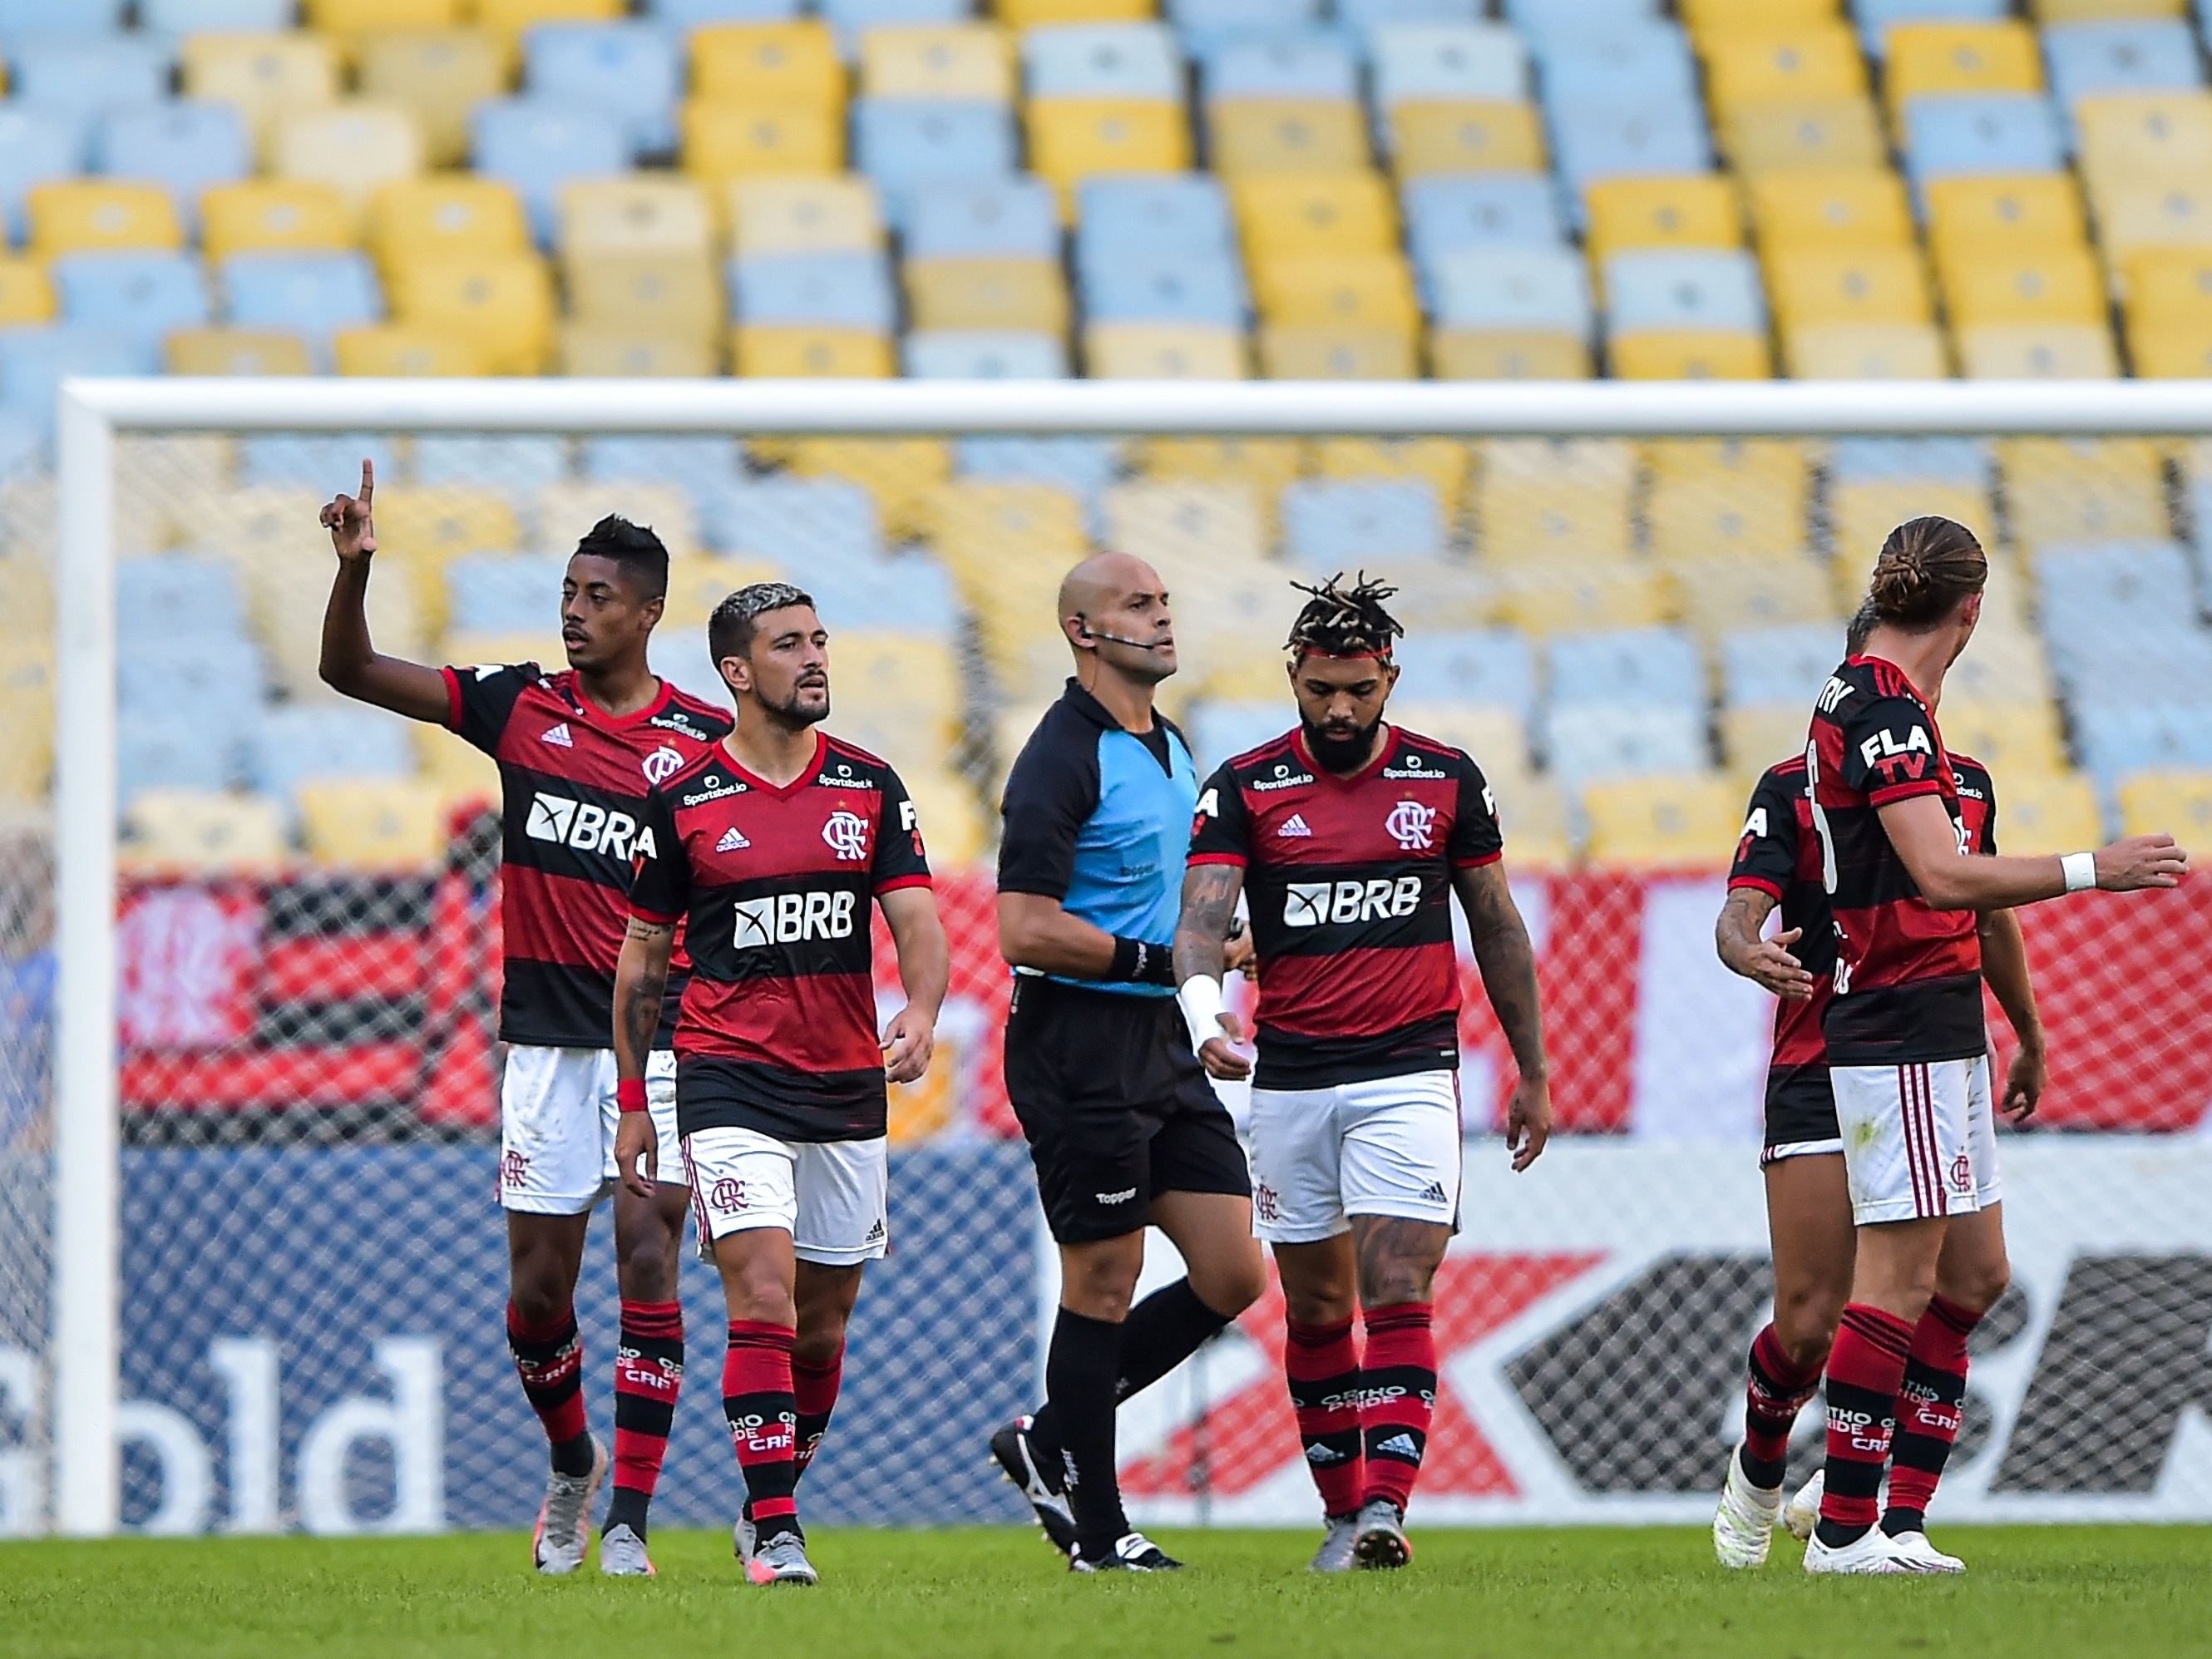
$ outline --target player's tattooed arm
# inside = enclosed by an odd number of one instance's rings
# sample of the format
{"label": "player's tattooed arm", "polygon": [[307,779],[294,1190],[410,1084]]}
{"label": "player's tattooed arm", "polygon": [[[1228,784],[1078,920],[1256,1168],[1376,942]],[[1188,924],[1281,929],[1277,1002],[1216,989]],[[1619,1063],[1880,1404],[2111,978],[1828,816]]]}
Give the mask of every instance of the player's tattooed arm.
{"label": "player's tattooed arm", "polygon": [[1525,1170],[1541,1153],[1548,1139],[1552,1121],[1548,1072],[1533,946],[1500,864],[1493,863],[1455,871],[1454,886],[1468,920],[1473,949],[1486,995],[1513,1053],[1520,1076],[1507,1112],[1506,1139],[1516,1170]]}
{"label": "player's tattooed arm", "polygon": [[[618,1080],[634,1086],[642,1081],[660,1018],[673,944],[674,927],[630,918],[617,960],[614,993],[612,1036]],[[632,1109],[621,1112],[617,1130],[616,1160],[623,1186],[638,1197],[654,1196],[658,1169],[658,1136],[649,1111]]]}
{"label": "player's tattooed arm", "polygon": [[1227,953],[1227,941],[1242,884],[1242,867],[1234,864],[1210,863],[1188,866],[1183,885],[1180,913],[1173,942],[1173,961],[1177,981],[1200,976],[1219,979],[1223,973]]}
{"label": "player's tattooed arm", "polygon": [[340,495],[322,510],[319,522],[330,531],[339,563],[324,621],[319,673],[323,681],[342,694],[427,723],[444,725],[450,712],[445,677],[436,669],[375,652],[365,611],[371,557],[377,547],[372,509],[374,481],[372,464],[364,459],[359,497]]}
{"label": "player's tattooed arm", "polygon": [[1814,988],[1814,978],[1787,949],[1802,937],[1802,929],[1787,929],[1769,940],[1760,937],[1764,924],[1777,905],[1775,898],[1767,892],[1748,886],[1731,889],[1716,925],[1716,947],[1720,959],[1733,973],[1752,980],[1777,996],[1794,1000],[1808,999]]}

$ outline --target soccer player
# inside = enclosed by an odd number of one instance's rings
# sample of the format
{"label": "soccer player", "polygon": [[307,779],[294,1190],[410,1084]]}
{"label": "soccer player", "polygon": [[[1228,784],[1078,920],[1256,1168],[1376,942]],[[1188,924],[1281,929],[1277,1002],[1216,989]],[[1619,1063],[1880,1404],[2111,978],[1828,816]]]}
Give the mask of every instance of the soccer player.
{"label": "soccer player", "polygon": [[[366,622],[365,599],[375,546],[373,467],[364,460],[358,498],[340,495],[321,512],[340,561],[325,622],[319,673],[338,692],[453,731],[499,763],[502,797],[501,915],[505,945],[500,1036],[505,1045],[499,1197],[507,1218],[511,1282],[507,1335],[523,1388],[550,1440],[551,1468],[532,1546],[538,1571],[566,1575],[585,1559],[593,1499],[609,1469],[606,1449],[587,1431],[574,1296],[591,1211],[612,1190],[622,1321],[615,1365],[614,1489],[601,1541],[601,1571],[611,1576],[651,1576],[647,1521],[683,1376],[684,1341],[678,1279],[686,1194],[674,1188],[648,1199],[615,1191],[616,1081],[610,1042],[614,972],[647,787],[710,748],[729,725],[726,716],[653,676],[647,661],[647,641],[663,611],[669,558],[653,532],[611,515],[592,528],[568,562],[558,611],[568,669],[547,673],[534,664],[434,669],[376,653]],[[650,1073],[652,1107],[673,1132],[672,998],[658,1030]]]}
{"label": "soccer player", "polygon": [[1926,516],[1899,526],[1885,542],[1869,581],[1874,622],[1862,653],[1837,667],[1817,699],[1808,738],[1805,787],[1838,948],[1822,1027],[1856,1233],[1852,1287],[1827,1364],[1826,1456],[1820,1515],[1804,1558],[1808,1573],[1892,1574],[1929,1571],[1878,1526],[1877,1496],[1919,1322],[1930,1308],[1952,1218],[1974,1214],[1979,1201],[1970,1101],[1990,1088],[1978,916],[2091,887],[2123,891],[2176,886],[2188,860],[2170,836],[2148,835],[2060,857],[1967,856],[1959,780],[1933,714],[1947,671],[1970,640],[1980,614],[1988,560],[1972,532],[1951,520]]}
{"label": "soccer player", "polygon": [[[927,1071],[950,964],[915,807],[894,770],[878,757],[816,730],[830,711],[828,638],[808,593],[771,581],[732,592],[709,619],[709,647],[738,712],[733,731],[653,787],[644,809],[629,919],[616,975],[613,1033],[622,1115],[617,1149],[624,1182],[643,1199],[657,1193],[660,1127],[647,1107],[649,1071],[676,932],[684,926],[693,963],[675,1036],[677,1122],[702,1236],[722,1281],[729,1322],[722,1395],[748,1497],[737,1531],[739,1555],[753,1583],[816,1583],[796,1510],[794,1487],[825,1434],[841,1382],[846,1329],[866,1266],[888,1249],[886,1083],[914,1081]],[[871,901],[889,924],[908,1000],[879,1037],[872,974]]]}
{"label": "soccer player", "polygon": [[[1018,975],[1005,1046],[1007,1091],[1032,1152],[1043,1209],[1060,1254],[1063,1286],[1047,1359],[1047,1403],[994,1434],[991,1449],[1075,1571],[1168,1571],[1179,1565],[1127,1525],[1115,1474],[1115,1406],[1166,1374],[1259,1297],[1265,1267],[1252,1237],[1249,1175],[1232,1123],[1189,1048],[1174,1001],[1170,948],[1198,783],[1183,737],[1154,707],[1155,688],[1177,667],[1168,593],[1149,564],[1111,552],[1085,560],[1063,581],[1057,612],[1078,670],[1022,750],[1006,787],[998,900],[1001,951]],[[1132,1308],[1148,1223],[1162,1229],[1182,1255],[1188,1273]]]}
{"label": "soccer player", "polygon": [[[1724,1567],[1753,1568],[1765,1562],[1778,1516],[1802,1537],[1813,1529],[1822,1482],[1818,1474],[1784,1509],[1782,1486],[1792,1425],[1816,1387],[1850,1288],[1854,1248],[1850,1203],[1821,1022],[1831,994],[1836,943],[1806,791],[1802,755],[1769,768],[1754,789],[1716,934],[1722,962],[1780,997],[1766,1095],[1766,1127],[1762,1155],[1775,1285],[1773,1320],[1754,1339],[1748,1360],[1744,1442],[1730,1455],[1713,1528],[1717,1556]],[[1990,1100],[1978,1090],[1969,1099],[1978,1212],[1955,1219],[1947,1235],[1929,1308],[1916,1327],[1903,1389],[1911,1401],[1911,1426],[1895,1437],[1889,1504],[1881,1524],[1899,1551],[1931,1571],[1963,1571],[1963,1563],[1935,1549],[1924,1534],[1924,1513],[1958,1432],[1965,1391],[1967,1338],[2008,1284]],[[2020,1123],[2035,1111],[2046,1077],[2045,1044],[2016,917],[1996,910],[1979,918],[1984,974],[2019,1038],[2000,1109]],[[1996,793],[1985,768],[1954,751],[1963,842],[1970,853],[1995,854]],[[1864,607],[1851,628],[1847,654],[1857,656],[1875,617]],[[1770,940],[1759,932],[1778,903],[1783,929]]]}
{"label": "soccer player", "polygon": [[[1314,1571],[1399,1567],[1412,1559],[1403,1518],[1421,1463],[1438,1382],[1431,1315],[1432,1279],[1457,1223],[1462,1154],[1457,1026],[1462,998],[1449,905],[1455,894],[1469,923],[1474,955],[1519,1070],[1506,1121],[1514,1169],[1525,1170],[1542,1152],[1551,1127],[1548,1077],[1532,949],[1501,866],[1502,837],[1489,786],[1463,751],[1382,721],[1397,676],[1389,586],[1337,578],[1312,589],[1287,641],[1298,726],[1218,769],[1200,793],[1174,951],[1191,1043],[1212,1076],[1253,1079],[1249,1127],[1257,1233],[1273,1247],[1287,1304],[1289,1392],[1327,1527]],[[1257,1070],[1242,1054],[1242,1023],[1221,1008],[1222,933],[1241,890],[1247,890],[1258,964]],[[1364,1352],[1352,1334],[1355,1299],[1366,1326]]]}

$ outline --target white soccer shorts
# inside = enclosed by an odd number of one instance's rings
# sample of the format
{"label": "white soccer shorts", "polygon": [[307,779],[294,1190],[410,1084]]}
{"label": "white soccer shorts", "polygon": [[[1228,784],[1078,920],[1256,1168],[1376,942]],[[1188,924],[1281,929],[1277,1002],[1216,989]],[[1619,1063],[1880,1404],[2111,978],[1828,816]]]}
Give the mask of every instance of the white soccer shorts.
{"label": "white soccer shorts", "polygon": [[[619,1174],[614,1152],[619,1119],[615,1059],[611,1050],[510,1045],[501,1086],[501,1152],[498,1189],[502,1207],[521,1212],[568,1215],[586,1212],[612,1191]],[[672,1158],[677,1144],[674,1054],[657,1049],[649,1054],[647,1070],[647,1098],[663,1162]]]}
{"label": "white soccer shorts", "polygon": [[851,1266],[884,1256],[887,1249],[888,1139],[819,1143],[787,1142],[748,1128],[723,1127],[697,1130],[684,1139],[683,1148],[699,1224],[702,1256],[711,1256],[709,1241],[743,1231],[774,1227],[791,1233],[797,1258],[824,1266]]}
{"label": "white soccer shorts", "polygon": [[1255,1237],[1272,1243],[1310,1243],[1346,1232],[1352,1215],[1388,1216],[1456,1225],[1462,1178],[1462,1128],[1457,1073],[1437,1070],[1312,1090],[1252,1090],[1249,1124]]}
{"label": "white soccer shorts", "polygon": [[[1855,1224],[1865,1225],[1974,1212],[1979,1207],[1981,1184],[1977,1176],[1973,1102],[1978,1091],[1982,1120],[1990,1118],[1987,1058],[1897,1066],[1832,1066],[1831,1072]],[[1988,1156],[1994,1180],[1993,1125]]]}
{"label": "white soccer shorts", "polygon": [[1976,1185],[1976,1209],[1986,1212],[1999,1203],[2002,1198],[2002,1182],[1998,1164],[1992,1064],[1985,1058],[1970,1073],[1968,1106],[1969,1139],[1968,1149]]}

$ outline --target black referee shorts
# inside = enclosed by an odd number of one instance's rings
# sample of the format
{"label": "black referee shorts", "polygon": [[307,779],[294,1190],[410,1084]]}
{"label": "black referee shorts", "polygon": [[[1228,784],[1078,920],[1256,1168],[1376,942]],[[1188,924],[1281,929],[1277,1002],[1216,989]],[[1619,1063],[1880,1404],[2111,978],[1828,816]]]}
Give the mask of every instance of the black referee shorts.
{"label": "black referee shorts", "polygon": [[1249,1170],[1231,1122],[1192,1051],[1181,1012],[1173,1000],[1090,990],[1031,975],[1018,976],[1006,1041],[1006,1077],[1011,1102],[1030,1146],[1049,1230],[1060,1243],[1079,1243],[1119,1237],[1146,1225],[1153,1196],[1170,1191],[1250,1194]]}

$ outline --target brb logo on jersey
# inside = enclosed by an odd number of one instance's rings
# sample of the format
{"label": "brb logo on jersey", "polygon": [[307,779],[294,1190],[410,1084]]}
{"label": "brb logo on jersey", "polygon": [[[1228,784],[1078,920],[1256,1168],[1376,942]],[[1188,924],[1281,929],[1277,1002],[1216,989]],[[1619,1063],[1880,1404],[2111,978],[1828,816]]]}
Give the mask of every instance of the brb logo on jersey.
{"label": "brb logo on jersey", "polygon": [[853,935],[856,894],[849,890],[832,891],[787,892],[735,902],[733,947],[739,950],[799,943],[813,939],[842,939]]}
{"label": "brb logo on jersey", "polygon": [[1327,923],[1344,924],[1401,919],[1413,914],[1420,902],[1423,883],[1419,875],[1407,875],[1395,878],[1312,883],[1291,882],[1286,887],[1284,921],[1285,927],[1313,927]]}
{"label": "brb logo on jersey", "polygon": [[641,762],[642,774],[649,784],[657,786],[681,769],[684,763],[681,752],[664,744]]}
{"label": "brb logo on jersey", "polygon": [[824,825],[822,836],[841,861],[863,861],[866,855],[867,824],[866,820],[848,810],[840,809],[831,814]]}
{"label": "brb logo on jersey", "polygon": [[593,804],[540,793],[533,798],[526,817],[526,833],[532,838],[586,853],[599,852],[621,860],[658,856],[650,828],[641,828],[626,814]]}
{"label": "brb logo on jersey", "polygon": [[1385,829],[1405,851],[1428,851],[1433,846],[1433,825],[1437,809],[1408,799],[1401,801],[1392,811],[1386,820]]}

